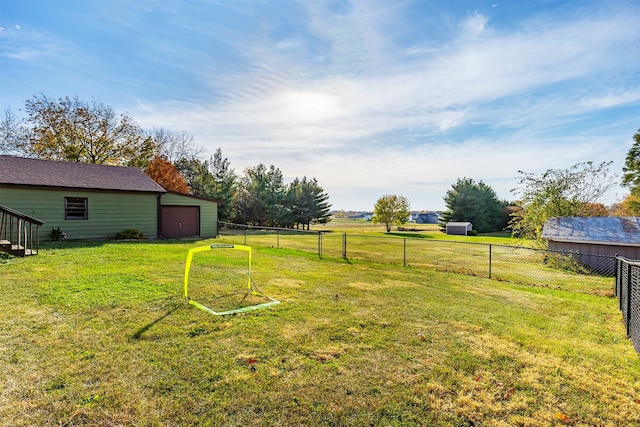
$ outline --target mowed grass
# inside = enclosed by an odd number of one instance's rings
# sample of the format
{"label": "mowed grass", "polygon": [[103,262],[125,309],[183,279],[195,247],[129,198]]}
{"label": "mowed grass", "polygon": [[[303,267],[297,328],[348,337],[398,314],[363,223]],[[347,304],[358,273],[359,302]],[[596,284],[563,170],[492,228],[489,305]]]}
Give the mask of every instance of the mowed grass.
{"label": "mowed grass", "polygon": [[[614,294],[614,277],[595,274],[583,274],[581,270],[573,271],[545,262],[547,252],[531,249],[532,242],[503,236],[448,236],[439,231],[397,232],[387,234],[374,231],[380,226],[366,224],[368,231],[351,234],[326,230],[320,235],[316,232],[300,232],[284,230],[222,230],[223,238],[232,243],[291,249],[321,254],[325,258],[342,258],[346,253],[347,260],[403,265],[441,271],[458,273],[535,286],[609,296]],[[613,260],[603,260],[610,263],[613,271]],[[434,225],[420,225],[425,227]]]}
{"label": "mowed grass", "polygon": [[266,294],[283,301],[274,307],[241,315],[215,317],[186,304],[182,297],[183,268],[188,249],[212,242],[185,242],[62,244],[44,247],[38,256],[0,263],[2,294],[0,305],[0,426],[88,425],[95,426],[134,425],[349,425],[538,426],[542,425],[627,426],[640,424],[640,359],[625,335],[616,299],[516,285],[469,276],[405,267],[335,259],[318,260],[317,255],[274,248],[254,248],[253,279]]}
{"label": "mowed grass", "polygon": [[439,224],[427,224],[407,223],[401,226],[394,225],[389,233],[386,232],[386,228],[384,224],[375,224],[371,221],[352,219],[333,218],[328,223],[322,224],[316,224],[311,227],[312,231],[317,231],[337,233],[358,234],[363,234],[376,236],[389,236],[415,238],[423,238],[435,240],[457,241],[483,243],[488,243],[519,246],[523,245],[528,246],[533,243],[529,240],[513,237],[507,232],[502,232],[484,233],[477,236],[464,236],[448,235],[441,231]]}

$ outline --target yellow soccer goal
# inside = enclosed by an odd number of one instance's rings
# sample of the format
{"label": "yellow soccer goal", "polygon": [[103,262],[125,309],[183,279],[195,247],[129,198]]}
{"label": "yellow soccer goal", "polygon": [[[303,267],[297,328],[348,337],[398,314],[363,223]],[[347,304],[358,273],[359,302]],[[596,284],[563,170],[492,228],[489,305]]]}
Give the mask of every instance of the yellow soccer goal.
{"label": "yellow soccer goal", "polygon": [[252,251],[250,246],[229,244],[214,244],[207,246],[198,247],[189,250],[186,262],[184,280],[184,295],[190,304],[202,310],[215,315],[225,315],[250,311],[279,304],[280,302],[266,295],[258,289],[252,279],[251,271]]}

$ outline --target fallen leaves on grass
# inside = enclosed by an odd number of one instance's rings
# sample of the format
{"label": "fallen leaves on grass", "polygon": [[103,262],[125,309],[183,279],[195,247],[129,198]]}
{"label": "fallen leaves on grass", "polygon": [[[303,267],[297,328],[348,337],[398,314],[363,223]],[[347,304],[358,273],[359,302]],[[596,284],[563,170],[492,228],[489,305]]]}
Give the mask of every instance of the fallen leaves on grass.
{"label": "fallen leaves on grass", "polygon": [[559,412],[556,414],[556,418],[564,422],[565,424],[569,422],[570,418],[570,417],[565,414]]}
{"label": "fallen leaves on grass", "polygon": [[516,390],[512,387],[507,390],[507,391],[503,396],[503,400],[510,400],[513,395],[515,391]]}

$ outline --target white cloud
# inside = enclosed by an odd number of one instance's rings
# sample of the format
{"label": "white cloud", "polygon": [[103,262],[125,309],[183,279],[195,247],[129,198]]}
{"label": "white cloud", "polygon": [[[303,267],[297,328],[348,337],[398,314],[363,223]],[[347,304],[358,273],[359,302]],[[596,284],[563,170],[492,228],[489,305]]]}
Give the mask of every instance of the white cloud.
{"label": "white cloud", "polygon": [[[360,205],[373,196],[405,189],[417,208],[437,208],[446,189],[459,177],[468,176],[492,184],[501,197],[510,198],[509,190],[514,187],[518,169],[534,172],[570,166],[580,161],[609,159],[620,140],[607,141],[577,132],[574,137],[550,138],[551,129],[569,127],[590,111],[639,102],[639,88],[601,90],[599,83],[612,70],[635,72],[632,49],[640,40],[640,33],[632,16],[589,17],[583,20],[557,22],[539,19],[510,33],[489,30],[489,18],[477,12],[469,16],[459,25],[459,35],[436,50],[429,44],[413,44],[400,50],[383,31],[381,14],[367,3],[354,5],[357,12],[331,16],[334,25],[327,24],[330,15],[318,5],[310,6],[311,32],[327,42],[325,68],[317,69],[316,59],[283,56],[282,52],[295,50],[299,39],[285,39],[274,43],[275,50],[265,49],[263,45],[245,47],[252,65],[245,74],[215,75],[220,96],[209,102],[199,104],[171,103],[140,106],[132,111],[142,125],[187,130],[212,153],[219,145],[238,170],[261,163],[274,164],[289,176],[316,176],[334,200],[336,207],[350,208],[349,201]],[[408,64],[388,60],[396,56],[412,57]],[[473,133],[479,128],[486,129],[478,136]]]}
{"label": "white cloud", "polygon": [[22,30],[20,25],[14,25],[13,28],[7,31],[1,31],[4,42],[0,46],[0,56],[12,59],[23,61],[27,60],[32,61],[45,57],[66,56],[73,56],[67,44],[53,36],[39,31]]}
{"label": "white cloud", "polygon": [[276,45],[277,48],[282,50],[293,49],[299,47],[302,43],[300,40],[296,39],[288,39],[290,38],[279,41]]}
{"label": "white cloud", "polygon": [[413,45],[403,50],[403,56],[408,57],[420,57],[428,54],[439,53],[438,49],[432,47],[420,45]]}
{"label": "white cloud", "polygon": [[488,21],[487,17],[475,11],[475,12],[463,20],[460,26],[463,32],[464,36],[469,37],[475,37],[479,36],[483,32]]}
{"label": "white cloud", "polygon": [[609,108],[634,103],[640,101],[640,87],[629,89],[629,90],[614,92],[611,91],[606,94],[598,96],[586,98],[581,100],[580,104],[589,109],[598,109]]}

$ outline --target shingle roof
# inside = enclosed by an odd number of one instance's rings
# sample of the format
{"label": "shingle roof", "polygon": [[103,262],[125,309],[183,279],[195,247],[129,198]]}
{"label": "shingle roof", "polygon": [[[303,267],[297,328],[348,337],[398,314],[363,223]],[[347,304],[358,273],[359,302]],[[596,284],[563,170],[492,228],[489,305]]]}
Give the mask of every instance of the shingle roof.
{"label": "shingle roof", "polygon": [[86,189],[146,192],[165,193],[164,189],[144,173],[141,169],[130,167],[125,167],[69,162],[64,162],[0,155],[0,186],[4,184],[49,187],[56,187]]}
{"label": "shingle roof", "polygon": [[587,243],[595,243],[611,245],[636,246],[640,246],[640,218],[636,217],[563,217],[559,218],[553,218],[546,221],[543,228],[542,237],[546,239],[558,242]]}

